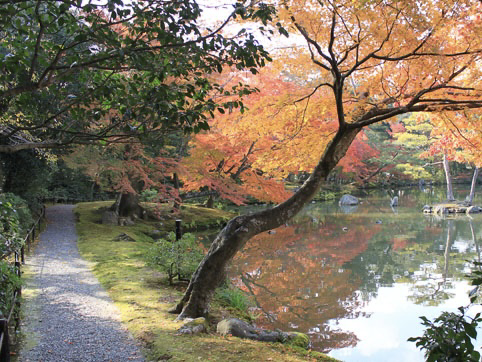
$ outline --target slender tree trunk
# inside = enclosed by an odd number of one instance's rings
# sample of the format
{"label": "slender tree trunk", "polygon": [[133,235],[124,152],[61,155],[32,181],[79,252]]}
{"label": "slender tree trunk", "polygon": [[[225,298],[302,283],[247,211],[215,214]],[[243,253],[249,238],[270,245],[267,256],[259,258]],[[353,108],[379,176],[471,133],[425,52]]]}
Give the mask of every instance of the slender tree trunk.
{"label": "slender tree trunk", "polygon": [[119,208],[122,197],[122,193],[118,193],[115,203],[109,208],[116,213],[118,216],[119,214]]}
{"label": "slender tree trunk", "polygon": [[453,193],[452,183],[452,179],[450,173],[449,163],[446,155],[444,152],[443,159],[443,165],[446,179],[447,189],[447,200],[450,201],[454,201],[455,199]]}
{"label": "slender tree trunk", "polygon": [[225,271],[228,264],[234,256],[245,244],[252,237],[260,233],[277,227],[285,223],[299,212],[314,196],[330,172],[344,155],[360,129],[349,129],[341,127],[325,151],[310,177],[299,190],[290,198],[284,202],[272,208],[249,215],[238,216],[231,220],[215,239],[206,255],[193,275],[182,299],[170,312],[179,314],[178,319],[190,317],[194,318],[207,315],[211,296],[217,287],[224,281],[226,276]]}
{"label": "slender tree trunk", "polygon": [[471,206],[472,205],[475,194],[476,185],[479,172],[479,168],[477,167],[475,167],[473,176],[472,180],[470,193],[467,199],[467,200]]}
{"label": "slender tree trunk", "polygon": [[180,201],[181,201],[180,194],[179,189],[180,191],[180,184],[178,176],[176,172],[174,173],[173,174],[173,180],[174,188],[177,192],[176,198],[174,201],[173,209],[174,212],[178,212],[180,209],[181,204]]}
{"label": "slender tree trunk", "polygon": [[212,195],[210,195],[206,203],[206,207],[211,209],[214,208],[214,196]]}
{"label": "slender tree trunk", "polygon": [[90,189],[90,201],[93,201],[94,199],[94,195],[96,183],[97,182],[93,181],[92,182]]}

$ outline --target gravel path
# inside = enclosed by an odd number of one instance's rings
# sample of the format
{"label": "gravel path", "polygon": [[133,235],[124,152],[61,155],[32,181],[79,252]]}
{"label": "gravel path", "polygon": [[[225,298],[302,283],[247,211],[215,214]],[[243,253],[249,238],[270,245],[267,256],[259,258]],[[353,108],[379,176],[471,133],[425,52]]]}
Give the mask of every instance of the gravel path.
{"label": "gravel path", "polygon": [[57,205],[47,208],[48,227],[40,236],[40,241],[32,254],[26,260],[34,275],[26,287],[27,298],[24,303],[25,310],[22,331],[26,336],[26,340],[19,354],[19,361],[61,362],[66,361],[144,361],[139,347],[120,322],[119,312],[90,270],[89,263],[81,258],[77,248],[73,205]]}

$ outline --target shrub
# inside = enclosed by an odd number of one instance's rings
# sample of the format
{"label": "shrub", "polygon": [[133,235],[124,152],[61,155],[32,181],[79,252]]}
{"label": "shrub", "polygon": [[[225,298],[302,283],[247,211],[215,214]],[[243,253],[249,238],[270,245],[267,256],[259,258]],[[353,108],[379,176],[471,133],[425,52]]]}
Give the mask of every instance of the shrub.
{"label": "shrub", "polygon": [[148,264],[168,274],[169,284],[172,284],[174,276],[178,276],[178,280],[187,280],[193,274],[204,255],[194,235],[189,233],[184,234],[180,240],[176,242],[175,233],[171,232],[166,239],[159,239],[149,250],[147,256]]}
{"label": "shrub", "polygon": [[[407,341],[416,342],[416,346],[425,351],[425,357],[427,362],[449,362],[453,361],[476,362],[480,361],[480,353],[475,350],[472,340],[476,340],[477,336],[477,325],[482,321],[481,314],[477,313],[473,318],[467,315],[466,312],[476,301],[478,297],[480,284],[482,286],[482,270],[474,270],[468,277],[472,280],[472,285],[477,286],[469,293],[470,303],[467,307],[458,307],[458,313],[444,312],[432,321],[422,315],[422,323],[426,328],[422,337],[411,337]],[[474,261],[475,267],[481,267],[482,263]]]}
{"label": "shrub", "polygon": [[27,231],[33,222],[31,214],[27,204],[22,198],[10,193],[0,194],[0,258],[5,255],[13,251],[20,249]]}
{"label": "shrub", "polygon": [[0,261],[0,314],[3,314],[6,318],[9,311],[12,306],[11,303],[13,298],[13,294],[16,289],[20,287],[20,279],[17,275],[14,266],[4,261]]}
{"label": "shrub", "polygon": [[409,341],[416,342],[417,347],[425,350],[425,357],[427,362],[442,361],[459,361],[476,362],[480,361],[480,353],[474,350],[472,339],[476,339],[477,335],[476,326],[482,319],[478,313],[473,319],[465,315],[465,307],[459,307],[459,313],[454,313],[444,312],[432,322],[425,317],[421,317],[423,325],[427,327],[422,337],[409,338]]}
{"label": "shrub", "polygon": [[157,190],[153,189],[148,189],[143,191],[142,190],[140,197],[140,201],[145,202],[151,202],[158,201],[159,199],[159,195]]}

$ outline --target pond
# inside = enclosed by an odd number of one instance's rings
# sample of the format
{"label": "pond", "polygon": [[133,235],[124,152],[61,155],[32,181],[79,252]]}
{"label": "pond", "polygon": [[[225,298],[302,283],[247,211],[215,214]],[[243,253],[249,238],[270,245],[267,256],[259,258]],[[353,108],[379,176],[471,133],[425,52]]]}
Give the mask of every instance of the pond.
{"label": "pond", "polygon": [[[421,213],[423,205],[443,201],[445,190],[432,188],[396,190],[400,202],[398,207],[391,208],[389,193],[379,191],[361,195],[362,204],[354,207],[340,208],[337,201],[310,204],[294,220],[270,233],[264,233],[251,240],[237,256],[230,269],[230,275],[238,286],[252,295],[258,309],[257,325],[266,328],[309,333],[314,348],[344,361],[424,361],[423,353],[406,339],[423,334],[419,316],[431,318],[439,315],[441,311],[453,311],[469,302],[467,293],[471,288],[464,276],[472,266],[467,260],[481,259],[482,239],[482,214],[452,218],[442,218]],[[467,188],[458,190],[455,196],[464,199],[468,192]]]}

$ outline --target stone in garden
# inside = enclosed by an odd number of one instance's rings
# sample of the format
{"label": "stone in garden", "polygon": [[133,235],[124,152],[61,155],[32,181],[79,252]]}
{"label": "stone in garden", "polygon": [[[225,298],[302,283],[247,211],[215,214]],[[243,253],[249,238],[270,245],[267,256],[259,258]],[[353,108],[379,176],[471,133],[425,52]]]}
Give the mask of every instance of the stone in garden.
{"label": "stone in garden", "polygon": [[200,333],[207,332],[209,326],[207,321],[204,317],[200,317],[200,318],[193,319],[189,319],[182,325],[178,331],[178,334],[196,334]]}
{"label": "stone in garden", "polygon": [[116,212],[111,210],[106,210],[102,215],[102,224],[113,225],[118,225],[118,216]]}
{"label": "stone in garden", "polygon": [[223,336],[230,335],[241,338],[250,339],[261,341],[270,342],[282,342],[283,338],[280,332],[274,331],[266,331],[255,327],[246,322],[239,319],[233,318],[225,319],[218,323],[217,328],[217,332]]}
{"label": "stone in garden", "polygon": [[390,206],[394,207],[398,206],[399,202],[398,196],[395,196],[395,198],[394,196],[392,200],[391,198]]}
{"label": "stone in garden", "polygon": [[476,206],[471,206],[467,208],[466,211],[467,214],[476,213],[478,213],[482,211],[482,209],[480,207]]}
{"label": "stone in garden", "polygon": [[359,203],[359,202],[358,198],[348,194],[344,194],[339,201],[339,205],[358,205]]}
{"label": "stone in garden", "polygon": [[126,233],[122,233],[117,236],[117,237],[112,240],[115,241],[120,241],[135,242],[135,239],[134,239],[127,234]]}
{"label": "stone in garden", "polygon": [[277,342],[284,343],[304,348],[309,348],[310,344],[310,340],[308,336],[302,333],[296,332],[285,332],[278,330],[270,331],[257,328],[242,320],[234,318],[226,319],[218,323],[216,332],[224,336],[229,335],[241,338],[249,339],[266,342]]}
{"label": "stone in garden", "polygon": [[293,346],[300,347],[304,349],[308,349],[311,347],[311,343],[310,338],[306,334],[298,332],[288,332],[287,335],[287,339],[285,343]]}

